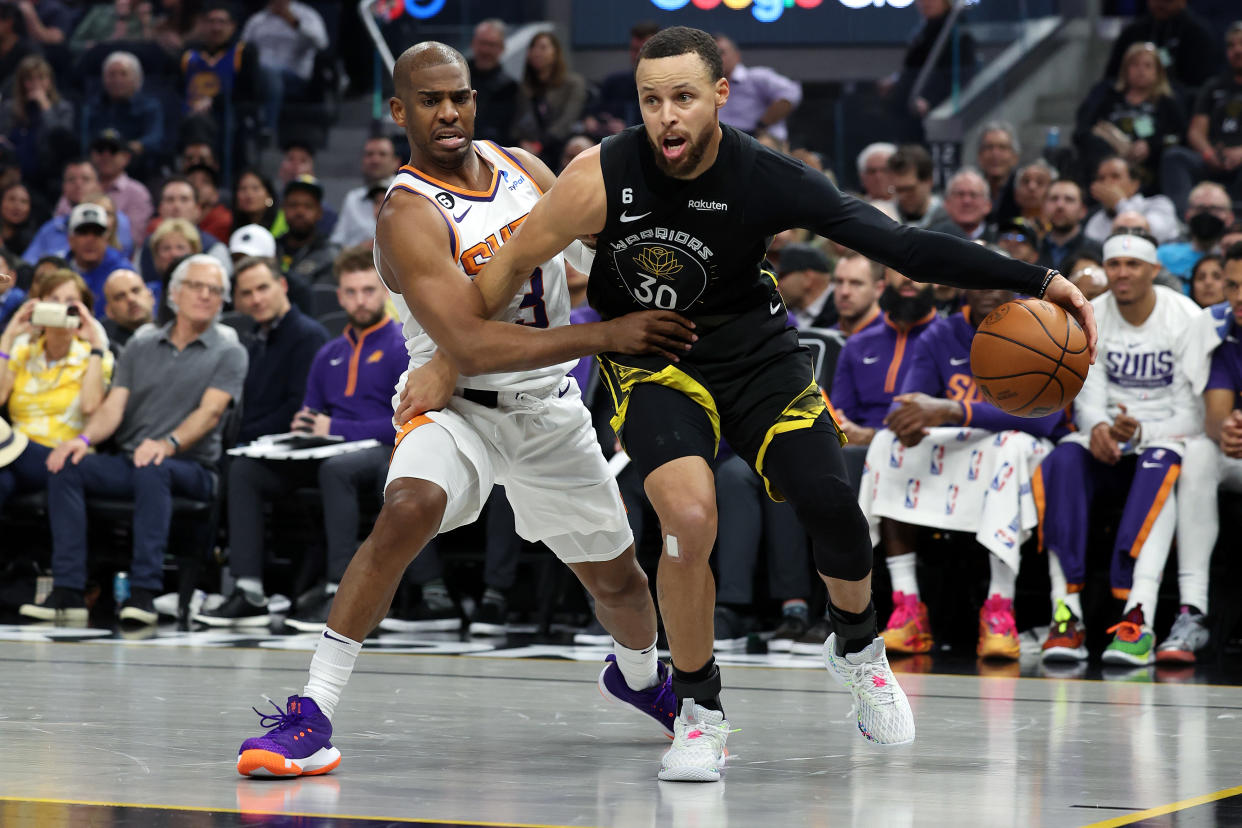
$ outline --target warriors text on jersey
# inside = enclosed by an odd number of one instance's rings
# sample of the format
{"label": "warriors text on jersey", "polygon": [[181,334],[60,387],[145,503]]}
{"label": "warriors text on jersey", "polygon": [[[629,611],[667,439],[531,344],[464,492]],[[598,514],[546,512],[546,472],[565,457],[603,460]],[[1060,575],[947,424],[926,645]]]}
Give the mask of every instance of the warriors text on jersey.
{"label": "warriors text on jersey", "polygon": [[[408,165],[401,167],[387,194],[402,190],[422,196],[434,206],[449,229],[452,256],[466,275],[473,279],[503,243],[507,241],[526,218],[542,191],[516,158],[492,142],[473,141],[473,149],[493,172],[489,187],[483,191],[471,191],[448,185]],[[521,292],[516,295],[499,320],[543,328],[569,324],[570,303],[562,255],[558,254],[533,271]],[[528,371],[493,373],[458,379],[460,388],[534,393],[539,396],[557,387],[574,362],[568,362]],[[415,319],[401,293],[390,290],[406,337],[411,369],[426,363],[434,353],[435,344]]]}

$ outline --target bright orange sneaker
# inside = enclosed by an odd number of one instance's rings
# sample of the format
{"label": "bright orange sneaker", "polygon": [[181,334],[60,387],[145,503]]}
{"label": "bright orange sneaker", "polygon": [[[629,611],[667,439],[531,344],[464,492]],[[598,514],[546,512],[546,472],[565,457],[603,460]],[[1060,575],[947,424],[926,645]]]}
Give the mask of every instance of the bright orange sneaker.
{"label": "bright orange sneaker", "polygon": [[1017,660],[1020,655],[1020,645],[1013,610],[1012,600],[994,593],[985,603],[980,613],[977,655],[982,658],[994,658],[1012,660]]}
{"label": "bright orange sneaker", "polygon": [[894,609],[881,635],[885,643],[886,651],[915,654],[929,652],[934,645],[926,605],[920,601],[917,594],[906,594],[899,591],[893,594]]}

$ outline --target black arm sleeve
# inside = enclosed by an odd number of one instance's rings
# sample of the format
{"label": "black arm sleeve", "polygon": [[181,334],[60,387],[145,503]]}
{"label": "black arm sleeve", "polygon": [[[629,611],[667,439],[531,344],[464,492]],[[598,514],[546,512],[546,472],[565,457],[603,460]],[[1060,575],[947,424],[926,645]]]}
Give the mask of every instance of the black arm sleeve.
{"label": "black arm sleeve", "polygon": [[780,217],[781,224],[773,233],[791,227],[807,228],[919,282],[931,282],[969,289],[1005,289],[1029,295],[1039,295],[1048,271],[1044,268],[1004,257],[977,244],[944,234],[898,224],[873,207],[854,197],[842,194],[824,175],[793,161],[781,158],[776,169],[768,169],[770,162],[762,159],[758,165],[759,181],[766,181],[768,185],[751,191],[766,193],[770,203],[753,215],[764,215],[767,210]]}

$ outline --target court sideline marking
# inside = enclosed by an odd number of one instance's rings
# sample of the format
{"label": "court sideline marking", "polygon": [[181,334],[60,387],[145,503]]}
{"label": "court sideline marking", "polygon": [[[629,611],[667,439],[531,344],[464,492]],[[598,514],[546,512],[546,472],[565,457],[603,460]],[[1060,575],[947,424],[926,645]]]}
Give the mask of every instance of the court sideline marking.
{"label": "court sideline marking", "polygon": [[1178,801],[1153,808],[1098,822],[1090,823],[1082,828],[1115,828],[1134,824],[1143,820],[1185,810],[1235,796],[1242,795],[1242,786],[1236,786],[1200,796]]}

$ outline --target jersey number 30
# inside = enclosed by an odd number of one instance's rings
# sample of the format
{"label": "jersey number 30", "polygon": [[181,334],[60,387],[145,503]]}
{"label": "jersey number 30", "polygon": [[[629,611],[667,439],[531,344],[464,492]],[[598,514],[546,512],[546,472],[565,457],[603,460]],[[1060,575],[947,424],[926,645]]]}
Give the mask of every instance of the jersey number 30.
{"label": "jersey number 30", "polygon": [[[667,284],[657,284],[657,278],[646,274],[640,274],[643,280],[634,290],[634,295],[637,300],[645,305],[667,310],[677,308],[677,295],[675,290]],[[652,290],[653,284],[657,287]]]}
{"label": "jersey number 30", "polygon": [[518,308],[519,318],[515,321],[519,324],[540,328],[547,328],[549,324],[544,298],[544,287],[542,269],[537,267],[532,273],[527,283],[527,289]]}

